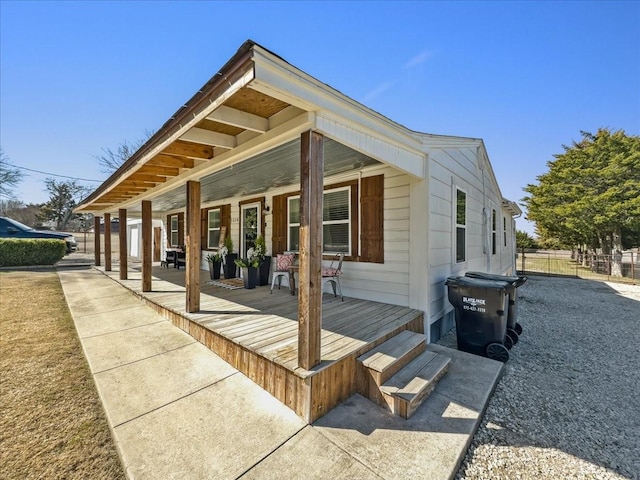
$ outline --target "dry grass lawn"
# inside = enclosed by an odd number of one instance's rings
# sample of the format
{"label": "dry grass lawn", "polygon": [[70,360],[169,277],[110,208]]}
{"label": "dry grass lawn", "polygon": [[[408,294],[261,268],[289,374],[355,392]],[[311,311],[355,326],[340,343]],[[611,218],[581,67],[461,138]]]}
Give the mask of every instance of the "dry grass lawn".
{"label": "dry grass lawn", "polygon": [[0,272],[0,479],[116,479],[125,478],[89,369],[84,356],[56,273],[52,271],[30,271],[26,272]]}

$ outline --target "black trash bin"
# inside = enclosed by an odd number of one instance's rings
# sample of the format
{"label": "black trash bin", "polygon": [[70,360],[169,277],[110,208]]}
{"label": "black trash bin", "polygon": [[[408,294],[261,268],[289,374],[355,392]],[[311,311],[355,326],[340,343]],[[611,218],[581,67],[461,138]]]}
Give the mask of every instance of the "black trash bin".
{"label": "black trash bin", "polygon": [[510,338],[506,334],[506,329],[509,285],[507,282],[459,276],[447,278],[445,284],[448,288],[448,299],[455,309],[457,344],[459,350],[483,356],[504,362],[508,360],[509,356],[507,344],[512,345]]}
{"label": "black trash bin", "polygon": [[511,338],[513,345],[517,343],[523,331],[522,326],[517,321],[517,288],[524,284],[527,280],[527,276],[508,276],[474,271],[470,271],[464,275],[471,278],[477,278],[489,280],[502,281],[509,283],[508,293],[509,297],[507,321],[507,333]]}

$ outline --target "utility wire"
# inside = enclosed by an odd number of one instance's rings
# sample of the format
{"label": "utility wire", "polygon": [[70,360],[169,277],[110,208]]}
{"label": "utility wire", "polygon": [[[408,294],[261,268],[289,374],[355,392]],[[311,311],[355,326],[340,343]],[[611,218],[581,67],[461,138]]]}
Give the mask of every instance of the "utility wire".
{"label": "utility wire", "polygon": [[5,163],[12,167],[16,168],[46,175],[76,180],[101,183],[104,181],[102,180],[98,180],[67,176],[57,174],[49,173],[41,171],[15,165],[9,163]]}

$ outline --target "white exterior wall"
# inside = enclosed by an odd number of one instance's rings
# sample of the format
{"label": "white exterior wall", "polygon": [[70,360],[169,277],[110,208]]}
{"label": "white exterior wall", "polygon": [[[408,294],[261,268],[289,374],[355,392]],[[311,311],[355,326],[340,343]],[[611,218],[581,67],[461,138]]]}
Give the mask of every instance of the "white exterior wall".
{"label": "white exterior wall", "polygon": [[[362,177],[384,174],[384,264],[361,262],[344,262],[341,284],[344,295],[398,305],[409,306],[409,201],[410,179],[408,175],[390,167],[382,166],[367,169],[362,172]],[[267,247],[267,254],[272,255],[272,230],[273,226],[272,215],[273,196],[300,190],[296,185],[284,188],[273,189],[263,194],[246,197],[234,197],[215,202],[202,204],[201,209],[227,204],[231,204],[231,224],[230,233],[234,241],[234,249],[237,254],[239,248],[238,241],[240,234],[240,201],[265,196],[265,203],[271,210],[266,216],[265,239]],[[359,172],[325,179],[326,185],[359,179]],[[209,252],[202,250],[201,255],[201,269],[208,270],[206,256]],[[179,211],[163,212],[164,218]]]}
{"label": "white exterior wall", "polygon": [[[431,150],[429,169],[429,284],[429,306],[426,312],[428,326],[433,324],[444,318],[441,334],[452,326],[453,308],[447,300],[447,289],[444,283],[448,276],[463,275],[467,271],[474,270],[495,273],[511,273],[513,265],[513,237],[512,218],[502,206],[502,197],[490,167],[476,145],[472,144],[468,147],[440,148]],[[455,257],[456,239],[455,198],[457,189],[463,190],[467,194],[466,223],[466,261],[457,263]],[[492,221],[491,217],[493,208],[497,213],[496,246],[496,254],[492,254]],[[503,228],[503,218],[507,218],[507,246],[504,245]]]}

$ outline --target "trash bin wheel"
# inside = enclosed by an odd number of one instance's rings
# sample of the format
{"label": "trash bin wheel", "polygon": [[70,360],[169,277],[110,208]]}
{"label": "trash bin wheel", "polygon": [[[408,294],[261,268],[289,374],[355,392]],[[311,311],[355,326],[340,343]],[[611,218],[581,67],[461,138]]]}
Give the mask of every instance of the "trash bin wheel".
{"label": "trash bin wheel", "polygon": [[513,341],[511,336],[507,333],[504,338],[503,344],[509,351],[513,347],[515,343]]}
{"label": "trash bin wheel", "polygon": [[504,363],[504,362],[508,361],[509,357],[509,353],[507,349],[503,344],[497,343],[490,343],[486,348],[486,354],[488,358],[499,361]]}
{"label": "trash bin wheel", "polygon": [[512,344],[513,345],[517,344],[519,340],[519,336],[515,329],[507,328],[507,336],[511,338]]}
{"label": "trash bin wheel", "polygon": [[522,325],[516,322],[515,326],[515,330],[518,335],[521,335],[523,331]]}

